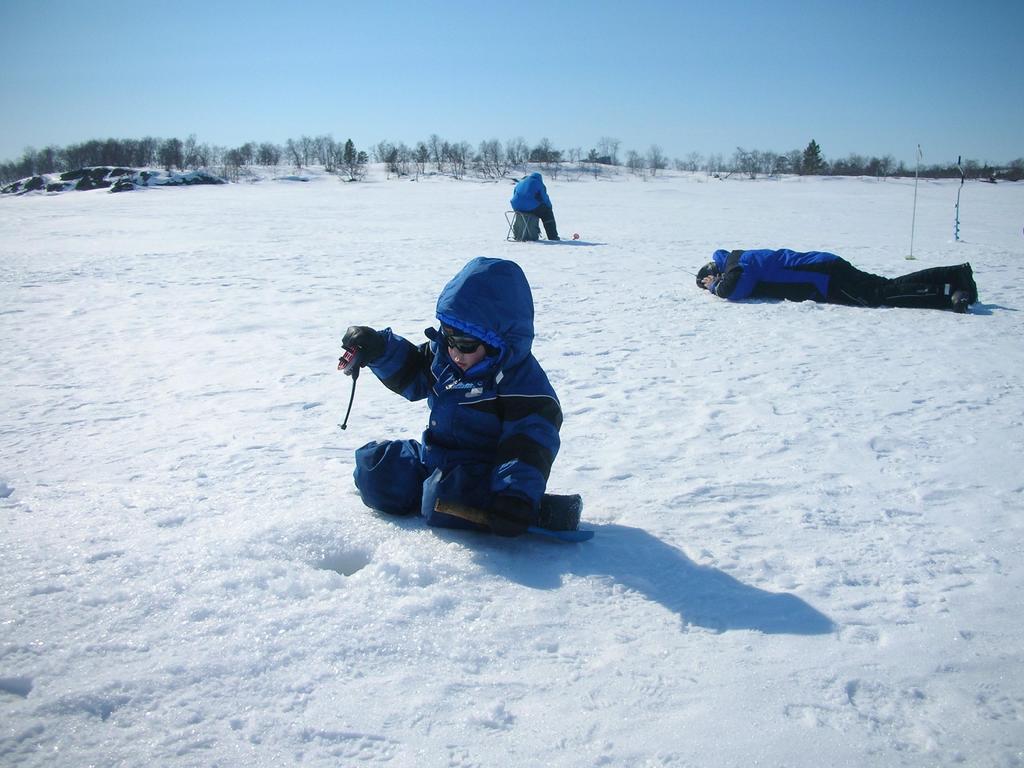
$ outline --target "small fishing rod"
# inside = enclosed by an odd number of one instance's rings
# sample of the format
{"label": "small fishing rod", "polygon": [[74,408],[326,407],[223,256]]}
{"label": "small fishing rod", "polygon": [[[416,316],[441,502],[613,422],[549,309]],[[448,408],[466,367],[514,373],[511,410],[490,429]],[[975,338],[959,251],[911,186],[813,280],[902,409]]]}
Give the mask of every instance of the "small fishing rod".
{"label": "small fishing rod", "polygon": [[345,347],[338,363],[338,369],[352,378],[352,387],[349,402],[343,422],[339,425],[340,429],[346,430],[354,399],[355,390],[360,368],[362,363],[362,358],[363,350],[359,348],[353,349]]}

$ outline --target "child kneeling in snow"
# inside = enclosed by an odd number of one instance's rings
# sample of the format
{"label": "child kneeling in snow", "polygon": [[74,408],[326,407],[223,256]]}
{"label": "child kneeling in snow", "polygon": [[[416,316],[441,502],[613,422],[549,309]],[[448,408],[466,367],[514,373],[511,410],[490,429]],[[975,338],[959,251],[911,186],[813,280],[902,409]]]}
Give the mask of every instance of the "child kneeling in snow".
{"label": "child kneeling in snow", "polygon": [[411,439],[368,443],[356,451],[355,482],[365,505],[392,515],[422,514],[431,526],[480,529],[485,527],[435,510],[438,499],[486,510],[490,530],[501,535],[515,536],[538,524],[554,527],[558,524],[541,518],[541,504],[550,470],[560,445],[561,407],[544,371],[532,354],[534,308],[530,287],[520,267],[512,261],[480,257],[469,262],[446,286],[437,301],[436,316],[441,325],[424,331],[429,340],[418,347],[387,329],[380,331],[364,326],[350,326],[343,338],[344,347],[360,350],[362,362],[391,390],[412,401],[426,397],[431,410],[421,443]]}

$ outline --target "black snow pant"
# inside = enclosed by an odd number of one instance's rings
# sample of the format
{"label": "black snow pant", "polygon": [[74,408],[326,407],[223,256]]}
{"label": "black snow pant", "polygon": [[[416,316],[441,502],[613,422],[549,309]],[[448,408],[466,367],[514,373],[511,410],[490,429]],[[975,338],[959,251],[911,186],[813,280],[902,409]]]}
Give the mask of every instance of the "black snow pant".
{"label": "black snow pant", "polygon": [[557,229],[552,207],[542,204],[530,212],[542,221],[545,231],[546,236],[548,240],[559,240]]}
{"label": "black snow pant", "polygon": [[841,258],[821,265],[830,277],[826,300],[830,303],[871,307],[884,306],[910,308],[953,309],[951,295],[958,290],[967,292],[969,303],[977,302],[977,290],[970,264],[930,268],[894,278],[887,278],[861,271]]}

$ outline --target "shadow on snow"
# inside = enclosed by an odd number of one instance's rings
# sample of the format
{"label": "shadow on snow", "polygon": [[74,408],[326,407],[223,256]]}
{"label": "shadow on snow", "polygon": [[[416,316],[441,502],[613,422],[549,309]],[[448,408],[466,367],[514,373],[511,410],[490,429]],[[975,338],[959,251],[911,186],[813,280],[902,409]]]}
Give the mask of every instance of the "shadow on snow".
{"label": "shadow on snow", "polygon": [[559,246],[584,247],[588,247],[606,245],[606,243],[577,240],[562,239],[554,241],[545,239],[543,240],[532,241],[534,244],[545,245],[554,247]]}
{"label": "shadow on snow", "polygon": [[494,538],[488,535],[434,529],[446,538],[475,538],[476,560],[488,570],[533,589],[554,589],[561,586],[563,576],[602,577],[636,592],[678,614],[684,625],[702,627],[718,632],[733,630],[754,630],[769,634],[817,635],[832,632],[837,628],[829,618],[795,595],[771,592],[747,585],[718,569],[693,563],[683,552],[641,529],[617,524],[583,526],[595,530],[595,538],[583,544],[569,544],[533,538],[510,541]]}

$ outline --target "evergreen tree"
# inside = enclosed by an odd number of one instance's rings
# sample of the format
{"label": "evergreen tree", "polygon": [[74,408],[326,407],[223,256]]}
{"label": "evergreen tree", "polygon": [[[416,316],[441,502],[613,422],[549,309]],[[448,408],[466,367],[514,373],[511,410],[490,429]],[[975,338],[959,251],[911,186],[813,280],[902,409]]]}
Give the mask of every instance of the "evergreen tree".
{"label": "evergreen tree", "polygon": [[821,154],[821,148],[813,138],[803,152],[801,172],[805,175],[815,175],[821,173],[826,166]]}
{"label": "evergreen tree", "polygon": [[351,139],[348,139],[345,143],[342,155],[343,164],[348,176],[348,181],[356,181],[362,179],[365,175],[366,171],[365,167],[369,159],[364,151],[357,152]]}

